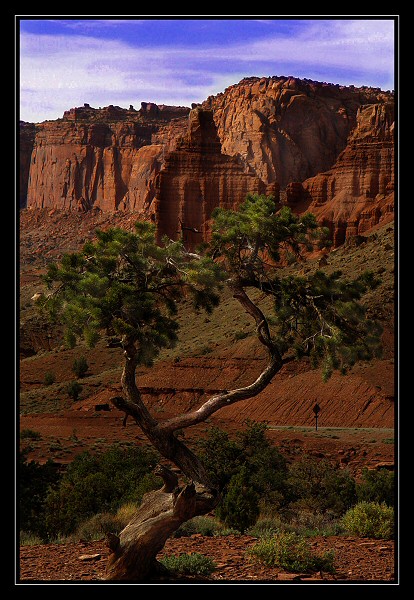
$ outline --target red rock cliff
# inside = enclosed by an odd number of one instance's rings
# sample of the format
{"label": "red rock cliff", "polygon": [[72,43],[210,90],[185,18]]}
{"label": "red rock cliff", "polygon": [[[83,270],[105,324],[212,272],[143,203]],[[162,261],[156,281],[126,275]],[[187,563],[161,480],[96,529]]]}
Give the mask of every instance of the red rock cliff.
{"label": "red rock cliff", "polygon": [[286,201],[299,212],[306,209],[316,215],[319,221],[331,228],[334,245],[337,246],[352,238],[365,232],[380,223],[393,219],[394,201],[394,102],[386,102],[381,104],[365,105],[358,110],[356,126],[350,135],[346,146],[331,169],[306,180],[302,184],[294,183],[287,187]]}
{"label": "red rock cliff", "polygon": [[182,234],[187,245],[191,248],[209,237],[209,220],[215,207],[236,208],[244,201],[248,193],[271,193],[278,198],[278,188],[275,184],[268,186],[252,172],[246,169],[242,162],[236,157],[223,154],[211,110],[198,108],[192,110],[189,117],[188,134],[177,141],[175,149],[166,155],[164,164],[157,178],[156,185],[155,214],[160,240],[164,234],[173,240]]}
{"label": "red rock cliff", "polygon": [[141,111],[135,111],[132,106],[127,110],[112,106],[100,110],[87,106],[66,111],[63,119],[36,124],[36,136],[31,161],[27,192],[27,206],[86,210],[95,207],[104,211],[127,210],[140,212],[145,210],[154,197],[154,179],[160,169],[164,147],[162,143],[153,143],[153,136],[172,119],[179,119],[188,114],[188,108],[158,106],[151,103],[142,103]]}
{"label": "red rock cliff", "polygon": [[355,88],[288,77],[277,77],[261,78],[253,77],[244,79],[239,84],[228,87],[224,93],[209,97],[202,105],[214,110],[214,117],[224,153],[239,156],[266,183],[277,181],[282,189],[291,181],[302,181],[330,168],[346,145],[348,137],[356,124],[356,116],[359,109],[364,104],[381,102],[392,95],[375,88]]}
{"label": "red rock cliff", "polygon": [[[200,115],[199,123],[191,122],[188,134],[188,108],[142,103],[140,111],[112,106],[97,110],[87,105],[66,111],[62,119],[37,124],[34,142],[22,133],[21,203],[25,207],[24,188],[27,179],[27,206],[85,210],[95,207],[105,212],[124,210],[157,217],[160,231],[174,238],[181,227],[188,227],[188,238],[208,236],[208,217],[215,206],[235,206],[244,199],[246,192],[281,193],[281,197],[299,211],[311,207],[332,229],[336,244],[378,222],[392,207],[390,194],[393,178],[392,93],[365,87],[357,88],[286,77],[252,77],[228,88],[222,93],[208,98],[200,107],[214,119],[209,124]],[[29,174],[28,159],[33,144]]]}
{"label": "red rock cliff", "polygon": [[20,160],[19,181],[19,203],[21,209],[26,206],[28,182],[32,153],[35,139],[36,129],[35,125],[32,123],[28,123],[21,121],[20,124],[20,138],[19,151],[20,155],[19,162]]}

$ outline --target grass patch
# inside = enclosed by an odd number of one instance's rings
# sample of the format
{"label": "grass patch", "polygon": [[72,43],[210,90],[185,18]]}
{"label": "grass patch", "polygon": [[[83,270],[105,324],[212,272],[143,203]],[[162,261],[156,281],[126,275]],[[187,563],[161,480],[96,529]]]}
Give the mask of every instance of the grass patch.
{"label": "grass patch", "polygon": [[199,553],[192,553],[188,554],[182,554],[178,556],[174,555],[163,557],[160,561],[168,570],[174,574],[181,576],[208,576],[215,570],[216,566],[213,560]]}
{"label": "grass patch", "polygon": [[38,536],[30,532],[20,531],[20,541],[19,539],[20,546],[25,546],[40,545],[44,543],[42,539]]}

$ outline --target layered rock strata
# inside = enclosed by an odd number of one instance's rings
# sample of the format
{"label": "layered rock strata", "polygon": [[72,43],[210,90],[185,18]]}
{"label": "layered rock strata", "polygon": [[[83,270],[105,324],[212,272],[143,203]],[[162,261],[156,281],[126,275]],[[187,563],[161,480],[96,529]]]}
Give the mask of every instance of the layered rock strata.
{"label": "layered rock strata", "polygon": [[355,88],[290,77],[276,77],[262,78],[253,77],[243,79],[239,84],[231,86],[223,93],[210,97],[203,103],[204,107],[212,109],[224,153],[239,156],[266,184],[277,180],[282,190],[292,181],[302,181],[330,168],[346,145],[348,137],[355,126],[357,113],[362,105],[382,102],[393,95],[389,92],[383,92],[376,88]]}
{"label": "layered rock strata", "polygon": [[[181,230],[192,242],[208,238],[208,221],[214,206],[238,206],[248,192],[272,193],[299,212],[310,208],[332,230],[335,246],[387,218],[392,218],[393,202],[393,93],[367,87],[355,88],[288,77],[250,78],[245,79],[193,108],[188,135],[190,109],[142,102],[139,110],[114,106],[96,109],[86,105],[65,111],[62,119],[22,127],[21,142],[20,207],[87,211],[93,208],[105,212],[125,211],[156,219],[160,233],[175,237]],[[199,108],[212,117],[214,124],[192,122]]]}
{"label": "layered rock strata", "polygon": [[[104,109],[93,109],[87,105],[65,112],[63,120],[47,121],[36,125],[36,135],[32,155],[27,190],[27,207],[32,208],[53,208],[84,211],[95,208],[105,211],[128,210],[138,212],[146,211],[154,196],[154,180],[161,167],[164,150],[164,143],[153,143],[153,135],[158,134],[172,118],[185,125],[189,108],[173,107],[159,107],[151,103],[144,103],[140,111],[135,111],[132,106],[127,110],[111,106]],[[159,134],[157,142],[163,139]]]}
{"label": "layered rock strata", "polygon": [[298,212],[302,212],[306,209],[316,215],[319,221],[330,228],[334,245],[338,246],[358,235],[363,234],[374,226],[392,220],[394,215],[394,103],[386,103],[363,106],[358,110],[356,126],[350,135],[346,146],[332,168],[300,183],[296,182],[289,185],[286,190],[286,203],[291,206]]}
{"label": "layered rock strata", "polygon": [[237,208],[245,199],[248,193],[272,193],[278,200],[278,186],[275,184],[268,186],[252,172],[246,169],[237,157],[221,153],[221,145],[213,118],[213,112],[197,107],[190,112],[188,134],[179,139],[174,150],[166,155],[164,164],[156,180],[155,219],[160,240],[165,235],[172,239],[177,239],[181,234],[189,249],[210,237],[209,224],[212,212],[216,207]]}

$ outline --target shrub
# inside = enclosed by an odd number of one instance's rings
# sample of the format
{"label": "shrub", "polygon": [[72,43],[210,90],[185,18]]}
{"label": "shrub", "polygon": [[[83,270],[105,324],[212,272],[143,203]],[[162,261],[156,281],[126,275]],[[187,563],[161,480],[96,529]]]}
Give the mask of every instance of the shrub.
{"label": "shrub", "polygon": [[357,504],[346,512],[341,521],[344,528],[348,533],[363,537],[378,539],[392,539],[394,535],[394,509],[384,503],[368,502],[363,501]]}
{"label": "shrub", "polygon": [[77,401],[78,400],[80,393],[82,389],[82,385],[80,384],[76,381],[72,381],[67,385],[66,389],[67,395],[75,401]]}
{"label": "shrub", "polygon": [[334,573],[334,554],[332,551],[326,552],[322,555],[317,555],[313,553],[309,544],[303,537],[293,533],[283,532],[277,534],[270,538],[263,538],[246,552],[259,562],[267,566],[275,566],[291,572],[301,572],[310,573],[320,571]]}
{"label": "shrub", "polygon": [[60,477],[58,464],[50,460],[42,465],[35,461],[28,462],[27,457],[27,450],[20,453],[19,471],[18,475],[19,483],[19,528],[23,531],[28,532],[45,540],[47,536],[45,525],[45,509],[44,504],[48,493],[57,487]]}
{"label": "shrub", "polygon": [[54,373],[52,372],[46,372],[44,378],[44,384],[47,386],[51,385],[56,382],[56,377]]}
{"label": "shrub", "polygon": [[328,511],[324,513],[315,512],[308,510],[298,510],[295,511],[287,528],[287,530],[291,531],[306,537],[317,536],[315,535],[325,536],[338,535],[342,533],[343,529],[339,520],[332,515]]}
{"label": "shrub", "polygon": [[40,440],[41,436],[40,432],[29,429],[22,429],[20,433],[20,439]]}
{"label": "shrub", "polygon": [[218,536],[224,530],[224,526],[218,521],[215,518],[206,516],[196,516],[181,525],[174,534],[174,537],[188,537],[195,534],[200,534],[207,537]]}
{"label": "shrub", "polygon": [[68,535],[74,532],[81,523],[99,513],[116,513],[120,506],[129,502],[139,503],[142,497],[143,490],[148,491],[151,481],[153,487],[160,487],[160,481],[150,472],[154,469],[159,457],[152,451],[142,447],[122,448],[116,444],[103,453],[93,455],[88,452],[83,452],[77,456],[67,468],[61,480],[58,488],[50,491],[45,501],[46,525],[49,537],[54,537],[59,534]]}
{"label": "shrub", "polygon": [[115,533],[117,534],[123,529],[117,516],[107,512],[103,513],[98,513],[81,523],[78,527],[75,534],[76,538],[86,541],[93,541],[103,539],[107,533]]}
{"label": "shrub", "polygon": [[89,366],[85,357],[81,355],[81,357],[75,359],[72,366],[72,369],[75,374],[78,378],[80,378],[84,377],[88,370]]}
{"label": "shrub", "polygon": [[[211,476],[216,479],[223,490],[223,502],[225,502],[231,479],[239,472],[241,468],[245,468],[248,487],[254,488],[263,511],[265,508],[264,504],[271,503],[274,509],[282,505],[285,501],[287,469],[287,462],[277,448],[273,447],[266,436],[267,426],[263,423],[255,423],[251,421],[245,421],[246,428],[236,433],[235,439],[231,439],[227,433],[217,428],[212,428],[207,438],[199,442],[201,458],[208,467]],[[217,509],[221,509],[221,503]]]}
{"label": "shrub", "polygon": [[385,502],[389,506],[394,506],[394,473],[386,470],[369,470],[365,468],[362,474],[362,478],[361,482],[357,484],[356,489],[358,501],[374,502],[381,503]]}
{"label": "shrub", "polygon": [[283,529],[283,525],[280,520],[276,519],[260,519],[246,531],[246,534],[253,537],[262,538],[268,538],[272,537]]}
{"label": "shrub", "polygon": [[236,340],[240,340],[244,339],[248,337],[249,333],[245,331],[237,331],[236,333],[235,331],[234,338]]}
{"label": "shrub", "polygon": [[189,554],[182,554],[179,556],[171,555],[173,556],[166,556],[160,559],[160,562],[170,571],[178,575],[208,576],[215,570],[216,566],[213,560],[199,553],[191,553]]}
{"label": "shrub", "polygon": [[214,427],[210,429],[207,438],[199,442],[201,458],[208,469],[211,476],[214,477],[221,486],[225,486],[236,472],[239,466],[239,461],[240,449],[237,444],[230,439],[228,434],[218,428]]}
{"label": "shrub", "polygon": [[357,500],[355,483],[354,479],[346,469],[341,469],[331,464],[328,460],[305,456],[301,460],[294,462],[290,467],[288,480],[289,492],[292,507],[320,512],[330,511],[338,516],[354,505]]}
{"label": "shrub", "polygon": [[74,535],[76,539],[81,539],[86,541],[90,541],[102,539],[108,533],[113,533],[118,534],[132,519],[138,508],[138,503],[132,502],[127,502],[119,507],[115,514],[108,512],[100,512],[85,520],[78,526]]}
{"label": "shrub", "polygon": [[247,467],[242,467],[238,473],[232,477],[226,494],[222,502],[216,511],[218,518],[227,525],[243,533],[247,529],[256,522],[259,515],[258,495],[253,488],[249,485]]}

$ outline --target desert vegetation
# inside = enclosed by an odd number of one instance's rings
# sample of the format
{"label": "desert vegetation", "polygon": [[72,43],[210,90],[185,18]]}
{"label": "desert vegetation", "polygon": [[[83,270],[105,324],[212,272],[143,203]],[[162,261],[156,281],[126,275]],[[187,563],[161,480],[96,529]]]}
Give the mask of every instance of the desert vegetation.
{"label": "desert vegetation", "polygon": [[[60,264],[50,264],[45,280],[50,289],[38,298],[38,305],[51,319],[64,325],[66,343],[73,347],[81,337],[92,347],[104,335],[118,338],[125,360],[121,379],[122,395],[111,398],[113,405],[135,421],[162,459],[154,473],[164,483],[162,488],[144,495],[136,513],[119,535],[111,534],[109,545],[108,579],[141,580],[161,568],[155,558],[167,539],[184,523],[196,516],[215,511],[224,524],[244,532],[257,521],[261,509],[259,503],[262,491],[268,492],[275,506],[284,507],[284,503],[308,506],[316,501],[319,512],[343,513],[356,499],[352,481],[343,473],[325,473],[304,464],[302,472],[292,472],[266,446],[261,429],[250,427],[247,437],[220,448],[229,465],[219,464],[214,468],[208,446],[198,450],[185,443],[178,432],[204,421],[223,407],[254,396],[264,389],[287,363],[309,356],[312,366],[321,366],[325,381],[337,370],[343,373],[358,360],[368,360],[380,353],[380,327],[367,317],[360,301],[363,295],[379,283],[372,273],[365,273],[352,280],[345,280],[339,271],[328,275],[320,270],[308,275],[300,274],[279,277],[278,267],[293,253],[299,262],[303,260],[303,252],[327,243],[327,232],[319,228],[313,215],[296,216],[287,207],[277,210],[272,197],[250,195],[237,211],[217,209],[214,214],[211,243],[195,252],[189,252],[181,240],[173,242],[165,237],[159,246],[151,223],[137,223],[135,234],[119,229],[97,232],[97,241],[87,243],[81,252],[64,255]],[[255,325],[257,338],[266,351],[269,361],[255,381],[245,387],[222,391],[208,399],[198,408],[163,421],[155,418],[144,404],[136,382],[136,370],[139,365],[151,366],[162,349],[176,344],[178,325],[177,316],[183,297],[191,298],[195,309],[210,313],[219,305],[220,289],[225,285]],[[249,471],[248,460],[240,463],[235,459],[240,447],[254,456],[257,448],[262,448],[264,460],[275,461],[276,476],[271,476],[265,464],[258,463]],[[90,483],[96,508],[105,508],[106,493],[99,497],[103,474],[97,471]],[[270,319],[251,292],[257,292],[273,306]],[[113,478],[123,470],[123,457],[112,463]],[[181,481],[171,467],[171,463],[181,470]],[[59,506],[59,490],[54,490],[53,500]],[[323,498],[317,495],[317,489],[323,489]],[[149,522],[148,514],[158,516]],[[228,441],[217,439],[216,445]],[[86,372],[79,368],[78,377]]]}
{"label": "desert vegetation", "polygon": [[[261,540],[270,540],[269,553],[281,534],[294,534],[302,538],[320,535],[356,534],[366,537],[389,539],[393,537],[394,474],[387,471],[366,471],[358,483],[347,470],[322,459],[306,456],[289,464],[279,451],[270,444],[263,424],[249,422],[231,438],[225,431],[214,428],[200,444],[200,457],[214,456],[210,463],[211,470],[224,480],[222,498],[213,515],[194,517],[184,523],[172,534],[176,537],[186,537],[199,533],[206,537],[245,533]],[[115,445],[107,451],[95,455],[84,451],[62,472],[57,463],[50,461],[43,465],[27,460],[26,452],[21,454],[20,485],[21,508],[20,517],[21,543],[101,539],[108,534],[119,534],[136,512],[145,493],[160,487],[161,480],[153,472],[161,457],[150,447],[122,447]],[[257,548],[256,555],[260,561],[266,553],[266,543]],[[242,502],[236,501],[240,496],[240,485],[244,485]],[[359,500],[368,496],[375,500]]]}

